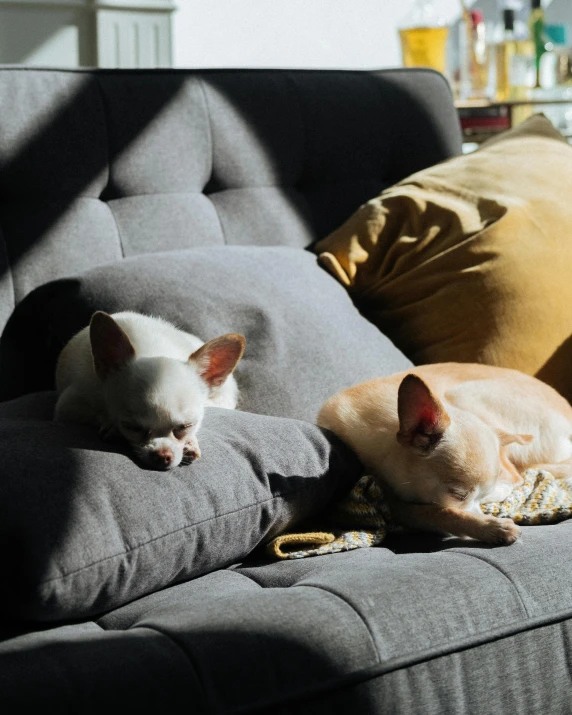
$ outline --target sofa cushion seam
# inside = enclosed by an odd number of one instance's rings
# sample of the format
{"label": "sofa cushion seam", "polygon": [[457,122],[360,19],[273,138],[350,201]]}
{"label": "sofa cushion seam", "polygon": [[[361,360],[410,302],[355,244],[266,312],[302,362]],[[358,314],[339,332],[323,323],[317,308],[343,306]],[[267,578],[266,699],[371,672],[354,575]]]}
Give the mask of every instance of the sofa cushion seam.
{"label": "sofa cushion seam", "polygon": [[0,240],[3,254],[6,264],[6,275],[10,285],[9,289],[12,294],[12,310],[17,304],[15,282],[13,272],[12,263],[10,259],[10,253],[5,233],[0,222]]}
{"label": "sofa cushion seam", "polygon": [[486,564],[500,573],[507,579],[512,586],[526,617],[531,618],[533,617],[525,601],[524,597],[516,583],[509,573],[498,564],[490,561],[485,558],[474,553],[468,553],[464,551],[453,549],[440,552],[444,555],[457,554],[474,558]]}
{"label": "sofa cushion seam", "polygon": [[381,662],[380,653],[369,625],[363,614],[349,600],[339,593],[322,585],[308,584],[301,582],[293,585],[293,589],[297,587],[315,589],[322,591],[331,595],[345,604],[356,614],[363,624],[367,632],[373,649],[375,653],[378,664]]}
{"label": "sofa cushion seam", "polygon": [[187,664],[190,668],[195,676],[195,681],[199,684],[203,703],[207,704],[206,692],[203,684],[198,674],[197,666],[190,654],[176,638],[165,630],[158,628],[155,625],[151,626],[146,624],[143,626],[134,626],[126,631],[125,632],[134,631],[138,629],[147,629],[160,635],[166,639],[170,643],[183,655],[186,660]]}
{"label": "sofa cushion seam", "polygon": [[[214,135],[212,125],[211,113],[207,95],[203,78],[199,75],[198,80],[201,90],[204,102],[207,122],[211,159],[211,168],[209,182],[214,172]],[[208,195],[204,193],[204,186],[202,193],[210,202],[214,209],[218,222],[224,244],[228,246],[228,241],[225,232],[223,224],[217,208],[215,204]]]}
{"label": "sofa cushion seam", "polygon": [[[106,137],[107,157],[106,165],[107,169],[107,179],[104,190],[108,187],[111,180],[111,153],[110,138],[108,114],[106,110],[105,99],[99,76],[95,75],[96,84],[101,103],[103,118],[103,123],[105,130]],[[125,253],[122,235],[116,218],[108,201],[102,201],[107,207],[116,228],[120,252],[122,258],[125,258]]]}

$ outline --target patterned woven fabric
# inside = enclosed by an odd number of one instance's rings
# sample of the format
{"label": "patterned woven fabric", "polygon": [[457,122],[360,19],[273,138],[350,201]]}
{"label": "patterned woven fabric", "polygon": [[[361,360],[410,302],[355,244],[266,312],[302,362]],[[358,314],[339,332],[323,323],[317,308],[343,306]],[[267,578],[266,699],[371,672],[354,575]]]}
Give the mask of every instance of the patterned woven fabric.
{"label": "patterned woven fabric", "polygon": [[524,483],[513,491],[502,503],[489,503],[481,505],[482,513],[500,517],[511,517],[518,525],[533,525],[557,523],[572,516],[572,479],[558,479],[545,470],[528,469],[524,474]]}
{"label": "patterned woven fabric", "polygon": [[[371,476],[367,475],[360,479],[352,490],[342,501],[335,505],[328,517],[333,527],[327,530],[285,534],[277,537],[267,545],[267,554],[280,559],[296,559],[380,545],[389,530],[396,528],[381,489]],[[528,469],[524,474],[524,483],[513,490],[503,502],[492,502],[481,505],[482,513],[502,518],[511,518],[519,525],[553,524],[572,517],[572,479],[557,479],[545,470]]]}

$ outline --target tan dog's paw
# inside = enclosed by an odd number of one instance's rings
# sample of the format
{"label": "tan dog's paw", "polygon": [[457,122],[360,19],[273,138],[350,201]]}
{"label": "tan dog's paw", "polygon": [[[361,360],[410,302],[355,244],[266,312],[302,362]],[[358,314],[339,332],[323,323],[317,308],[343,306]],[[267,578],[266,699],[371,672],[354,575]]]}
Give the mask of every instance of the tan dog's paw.
{"label": "tan dog's paw", "polygon": [[492,516],[485,517],[485,524],[483,524],[482,532],[479,539],[487,543],[503,545],[510,545],[516,542],[521,535],[521,531],[520,527],[516,525],[512,519],[506,518],[499,518]]}
{"label": "tan dog's paw", "polygon": [[201,454],[198,442],[195,438],[185,443],[183,450],[184,461],[187,463],[190,463],[201,457]]}

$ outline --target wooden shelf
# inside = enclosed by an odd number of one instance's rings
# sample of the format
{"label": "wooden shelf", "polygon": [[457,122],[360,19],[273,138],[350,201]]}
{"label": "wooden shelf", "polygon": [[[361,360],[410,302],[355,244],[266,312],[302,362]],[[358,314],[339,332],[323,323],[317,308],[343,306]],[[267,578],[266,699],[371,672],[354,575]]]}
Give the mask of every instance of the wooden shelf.
{"label": "wooden shelf", "polygon": [[563,116],[562,109],[568,105],[572,114],[572,87],[563,89],[563,96],[556,98],[535,98],[504,101],[492,101],[484,99],[466,100],[459,100],[454,103],[457,108],[465,142],[478,144],[498,134],[519,124],[533,114],[543,112],[568,139],[572,140],[572,115],[570,119]]}

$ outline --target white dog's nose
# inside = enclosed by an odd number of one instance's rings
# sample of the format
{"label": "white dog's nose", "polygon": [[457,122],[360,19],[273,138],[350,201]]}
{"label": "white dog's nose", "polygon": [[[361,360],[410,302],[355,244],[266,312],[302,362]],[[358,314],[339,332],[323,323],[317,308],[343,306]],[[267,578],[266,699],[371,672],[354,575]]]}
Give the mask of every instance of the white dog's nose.
{"label": "white dog's nose", "polygon": [[172,451],[167,447],[163,447],[158,450],[149,454],[152,465],[159,469],[169,469],[173,465],[174,459],[174,455]]}

